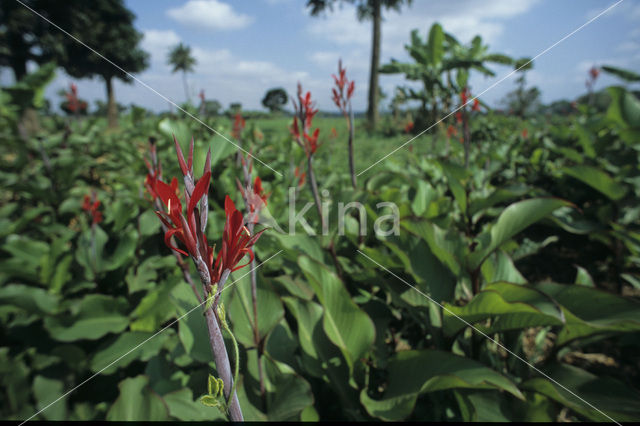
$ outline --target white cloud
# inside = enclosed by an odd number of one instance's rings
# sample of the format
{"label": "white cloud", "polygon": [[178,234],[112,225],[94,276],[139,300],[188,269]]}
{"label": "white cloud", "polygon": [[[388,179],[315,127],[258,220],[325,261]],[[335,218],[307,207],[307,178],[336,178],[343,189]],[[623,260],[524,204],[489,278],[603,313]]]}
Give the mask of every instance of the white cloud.
{"label": "white cloud", "polygon": [[143,31],[144,36],[141,43],[141,47],[151,55],[151,66],[164,65],[168,70],[167,60],[167,56],[170,49],[181,41],[181,38],[172,30],[158,30],[150,29]]}
{"label": "white cloud", "polygon": [[245,28],[253,22],[254,18],[250,16],[236,12],[230,5],[217,0],[190,0],[181,7],[169,9],[166,13],[171,18],[186,26],[192,27],[196,27],[209,30],[229,30]]}
{"label": "white cloud", "polygon": [[[462,43],[467,43],[475,34],[480,34],[486,43],[495,42],[502,33],[505,20],[526,13],[540,0],[524,0],[516,2],[509,0],[494,0],[490,2],[479,2],[471,0],[453,2],[414,2],[411,7],[404,6],[399,14],[392,10],[383,12],[382,39],[381,53],[383,61],[390,57],[404,56],[404,46],[408,41],[411,30],[416,29],[425,37],[431,25],[437,21],[441,23],[446,31],[456,35]],[[345,5],[335,9],[324,16],[312,19],[307,30],[316,37],[328,40],[339,46],[358,46],[363,49],[370,49],[371,39],[371,25],[369,21],[357,22],[355,7]]]}

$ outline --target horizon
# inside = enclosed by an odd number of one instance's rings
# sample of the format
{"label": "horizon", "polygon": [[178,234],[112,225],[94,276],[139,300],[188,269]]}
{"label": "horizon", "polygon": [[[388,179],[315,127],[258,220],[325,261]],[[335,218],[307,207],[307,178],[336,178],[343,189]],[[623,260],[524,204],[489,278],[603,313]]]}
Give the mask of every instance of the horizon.
{"label": "horizon", "polygon": [[[156,1],[151,8],[148,1],[126,0],[126,5],[136,16],[134,26],[145,36],[139,45],[150,54],[149,68],[135,76],[179,105],[186,102],[180,75],[172,73],[166,59],[169,48],[181,42],[190,46],[198,62],[193,73],[187,75],[192,104],[198,105],[197,94],[204,89],[207,100],[218,100],[226,110],[232,102],[240,102],[244,111],[267,111],[260,103],[266,91],[276,87],[283,87],[291,97],[298,81],[313,95],[319,109],[328,112],[335,109],[330,98],[331,74],[336,73],[338,58],[342,58],[349,77],[357,83],[353,102],[356,113],[366,110],[370,46],[370,23],[357,21],[353,5],[342,5],[320,17],[311,17],[304,3],[291,0],[263,0],[249,4],[208,0]],[[399,12],[387,11],[383,14],[381,64],[386,64],[392,57],[401,61],[408,59],[404,46],[412,29],[418,28],[423,38],[433,22],[438,22],[462,43],[467,43],[478,33],[492,52],[505,53],[515,58],[533,57],[589,19],[613,4],[594,0],[579,2],[553,2],[549,0],[528,0],[516,3],[506,0],[494,0],[480,6],[468,0],[453,2],[414,2],[410,7],[404,6]],[[591,66],[609,65],[636,70],[640,68],[640,3],[622,3],[533,62],[533,69],[526,73],[527,87],[537,86],[541,92],[541,102],[546,105],[558,100],[577,98],[586,92],[584,81]],[[72,79],[60,70],[45,95],[54,111],[63,99],[56,93],[73,82],[77,84],[80,97],[88,101],[91,110],[95,110],[95,100],[105,101],[104,84],[100,79]],[[157,113],[171,110],[167,102],[137,82],[129,85],[115,80],[115,100],[123,105],[135,104]],[[488,79],[472,72],[470,82],[473,95],[480,93],[512,71],[512,67],[490,64],[495,76]],[[500,108],[503,97],[515,88],[515,75],[511,75],[479,98],[493,108]],[[416,86],[399,75],[380,74],[380,85],[387,96],[380,104],[380,111],[386,111],[397,85]],[[595,89],[623,82],[602,73]],[[3,86],[14,80],[10,70],[4,69],[0,76]],[[545,24],[545,32],[534,32]],[[29,71],[36,65],[30,62]]]}

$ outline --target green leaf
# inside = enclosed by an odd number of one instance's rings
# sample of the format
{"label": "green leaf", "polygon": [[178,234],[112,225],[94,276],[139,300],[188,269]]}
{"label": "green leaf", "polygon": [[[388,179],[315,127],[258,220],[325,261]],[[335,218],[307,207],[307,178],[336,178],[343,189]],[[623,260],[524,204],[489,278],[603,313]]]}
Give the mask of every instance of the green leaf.
{"label": "green leaf", "polygon": [[12,305],[20,308],[30,313],[35,313],[39,315],[51,314],[55,312],[58,306],[59,301],[59,297],[40,288],[18,284],[9,284],[0,288],[0,305]]}
{"label": "green leaf", "polygon": [[[186,353],[196,360],[205,363],[211,362],[212,354],[209,339],[208,331],[202,307],[194,310],[178,322],[178,335]],[[199,304],[189,285],[176,285],[171,293],[171,300],[177,310],[178,316],[185,315]]]}
{"label": "green leaf", "polygon": [[636,128],[640,127],[640,101],[629,91],[621,87],[609,87],[607,90],[611,97],[611,102],[607,111],[607,117],[621,124],[626,127]]}
{"label": "green leaf", "polygon": [[123,380],[119,385],[120,394],[108,411],[106,417],[107,421],[162,421],[169,420],[169,411],[167,406],[160,396],[151,390],[148,385],[149,378],[143,375],[139,375],[135,377]]}
{"label": "green leaf", "polygon": [[435,191],[431,185],[424,181],[420,180],[417,183],[416,195],[414,199],[411,204],[412,209],[414,213],[418,216],[422,216],[427,209],[429,205],[433,198],[437,195]]}
{"label": "green leaf", "polygon": [[[636,390],[621,382],[609,377],[600,377],[574,366],[563,364],[554,364],[546,368],[547,375],[574,393],[574,396],[557,384],[541,377],[530,379],[522,384],[523,389],[537,392],[554,400],[592,421],[607,422],[614,420],[620,422],[636,422],[640,420],[640,406],[637,402],[640,398],[640,393]],[[607,416],[603,415],[600,411],[604,412]]]}
{"label": "green leaf", "polygon": [[188,145],[192,137],[192,133],[187,124],[183,121],[172,120],[168,118],[163,118],[158,124],[158,129],[160,132],[170,143],[172,153],[175,154],[175,149],[173,148],[174,136],[180,144],[183,152],[188,152]]}
{"label": "green leaf", "polygon": [[430,29],[428,37],[427,45],[428,59],[429,63],[433,66],[438,66],[442,61],[444,54],[444,32],[441,25],[435,22]]}
{"label": "green leaf", "polygon": [[221,137],[213,137],[209,143],[211,150],[211,164],[213,168],[221,161],[236,153],[238,149],[234,141],[230,142],[226,140]]}
{"label": "green leaf", "polygon": [[[232,293],[229,305],[229,314],[233,323],[233,331],[236,338],[245,348],[250,348],[255,347],[253,328],[255,321],[253,310],[251,279],[247,271],[241,270],[232,275],[233,287],[228,291]],[[284,309],[279,297],[258,274],[257,279],[257,302],[258,326],[260,341],[271,331],[284,315]],[[236,276],[240,277],[238,280]]]}
{"label": "green leaf", "polygon": [[[571,205],[570,203],[564,200],[553,198],[535,198],[514,203],[507,207],[499,217],[497,221],[490,229],[490,231],[486,231],[482,234],[488,238],[488,244],[471,255],[469,259],[469,265],[472,270],[479,267],[489,254],[498,248],[504,243],[534,223],[542,219],[558,208]],[[478,238],[482,241],[482,236]]]}
{"label": "green leaf", "polygon": [[306,373],[314,377],[321,378],[331,386],[342,406],[348,409],[357,410],[357,395],[354,390],[349,384],[349,372],[345,363],[341,361],[340,353],[337,347],[331,343],[322,329],[321,321],[323,314],[322,307],[314,302],[288,297],[284,297],[283,301],[296,319],[298,327],[298,337],[301,349],[301,363]]}
{"label": "green leaf", "polygon": [[611,74],[620,78],[628,82],[635,82],[640,81],[640,74],[633,71],[611,66],[604,65],[600,68],[607,73]]}
{"label": "green leaf", "polygon": [[396,421],[404,419],[411,414],[418,396],[423,393],[452,389],[500,389],[506,391],[519,398],[524,398],[514,383],[507,378],[475,361],[446,352],[434,350],[410,350],[396,353],[389,361],[386,377],[388,377],[386,389],[381,400],[375,400],[368,396],[366,388],[362,390],[360,396],[361,401],[370,415],[385,420]]}
{"label": "green leaf", "polygon": [[554,299],[563,307],[566,318],[566,324],[558,334],[556,345],[562,345],[572,340],[599,334],[607,335],[611,333],[640,331],[640,303],[601,290],[580,285],[566,285],[548,282],[536,284],[536,288]]}
{"label": "green leaf", "polygon": [[[472,324],[486,334],[507,330],[522,329],[530,327],[552,325],[564,325],[564,320],[561,310],[552,299],[536,289],[527,286],[503,282],[489,285],[479,293],[466,305],[461,307],[450,304],[443,305],[448,309],[443,309],[443,331],[448,335],[453,335],[467,326],[459,317]],[[490,327],[476,324],[490,318],[494,318]]]}
{"label": "green leaf", "polygon": [[38,410],[44,410],[41,414],[46,420],[55,421],[67,420],[67,401],[63,398],[49,406],[52,403],[62,396],[64,391],[64,383],[60,380],[51,379],[38,375],[34,378],[33,387],[34,396],[37,402],[36,406]]}
{"label": "green leaf", "polygon": [[168,408],[170,416],[181,421],[202,421],[225,420],[226,418],[218,408],[214,408],[205,403],[205,397],[207,403],[212,403],[211,398],[207,394],[199,399],[194,401],[191,389],[185,388],[167,394],[162,397]]}
{"label": "green leaf", "polygon": [[66,342],[85,339],[92,340],[98,339],[109,333],[118,333],[124,330],[128,325],[129,321],[124,312],[127,308],[127,304],[123,297],[116,299],[109,296],[95,294],[91,294],[84,297],[73,309],[76,312],[72,315],[65,314],[54,317],[45,317],[44,326],[55,340]]}
{"label": "green leaf", "polygon": [[[121,334],[106,344],[97,349],[92,358],[90,364],[91,371],[107,375],[114,373],[117,369],[126,367],[135,360],[147,361],[160,352],[165,342],[170,335],[170,329],[153,337],[155,333],[135,332],[126,332]],[[114,364],[105,369],[110,363]]]}
{"label": "green leaf", "polygon": [[340,279],[323,265],[316,262],[303,254],[297,261],[324,308],[323,319],[323,328],[331,341],[340,348],[349,366],[351,372],[354,364],[369,351],[374,340],[375,329],[372,321],[352,300]]}
{"label": "green leaf", "polygon": [[570,167],[564,168],[561,170],[566,174],[582,182],[595,189],[612,200],[617,201],[624,197],[627,191],[625,187],[619,182],[617,182],[601,169],[595,167],[584,165],[578,165]]}

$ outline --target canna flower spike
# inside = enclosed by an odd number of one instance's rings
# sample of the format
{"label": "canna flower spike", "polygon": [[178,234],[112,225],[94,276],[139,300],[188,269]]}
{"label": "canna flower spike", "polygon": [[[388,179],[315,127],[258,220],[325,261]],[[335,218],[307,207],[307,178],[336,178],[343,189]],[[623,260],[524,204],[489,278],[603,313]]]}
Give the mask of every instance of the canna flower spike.
{"label": "canna flower spike", "polygon": [[82,209],[88,213],[91,217],[92,221],[92,226],[99,224],[102,220],[102,213],[98,210],[101,203],[98,199],[94,190],[91,195],[85,195],[83,200]]}
{"label": "canna flower spike", "polygon": [[[303,96],[302,86],[298,82],[298,104],[292,99],[295,113],[293,123],[290,131],[298,145],[303,148],[307,157],[312,156],[316,152],[319,145],[318,143],[319,129],[315,129],[312,135],[310,135],[311,127],[313,118],[318,111],[315,107],[315,102],[311,102],[311,95],[309,91]],[[303,127],[301,130],[299,126]]]}
{"label": "canna flower spike", "polygon": [[[179,144],[174,136],[175,146],[179,164],[184,177],[185,188],[184,197],[180,196],[178,189],[178,180],[174,177],[169,185],[157,178],[152,188],[166,210],[155,212],[167,229],[165,236],[165,244],[174,251],[192,257],[200,273],[208,274],[208,281],[213,284],[218,283],[225,271],[234,271],[247,265],[236,266],[247,253],[253,259],[251,248],[263,231],[251,236],[244,224],[242,214],[238,212],[227,194],[225,201],[225,209],[226,219],[221,250],[218,254],[214,266],[214,248],[208,245],[205,234],[208,211],[208,195],[211,177],[211,151],[208,152],[202,177],[198,181],[193,181],[193,157],[194,143],[191,139],[188,157],[185,159]],[[173,236],[184,246],[186,251],[170,243]],[[184,204],[186,208],[183,213]]]}
{"label": "canna flower spike", "polygon": [[[264,229],[252,235],[245,225],[242,213],[236,209],[235,205],[228,195],[225,198],[225,212],[226,218],[221,249],[218,253],[215,263],[214,270],[214,276],[220,277],[225,270],[233,272],[250,264],[254,257],[252,247],[264,231]],[[239,266],[238,263],[248,254],[250,259],[245,263]]]}

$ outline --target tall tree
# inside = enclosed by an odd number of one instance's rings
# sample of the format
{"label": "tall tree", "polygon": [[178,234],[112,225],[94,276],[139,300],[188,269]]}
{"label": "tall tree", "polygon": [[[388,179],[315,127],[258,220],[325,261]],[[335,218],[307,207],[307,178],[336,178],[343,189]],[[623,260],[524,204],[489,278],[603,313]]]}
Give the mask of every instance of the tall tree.
{"label": "tall tree", "polygon": [[182,70],[183,83],[187,102],[190,102],[190,97],[188,91],[188,87],[185,73],[194,71],[194,67],[197,63],[196,59],[192,56],[190,47],[181,43],[179,43],[170,50],[168,57],[168,63],[173,66],[172,74]]}
{"label": "tall tree", "polygon": [[378,104],[379,102],[379,77],[380,57],[382,13],[382,9],[392,9],[399,10],[403,4],[411,5],[412,0],[308,0],[307,5],[312,16],[317,16],[327,10],[332,10],[334,3],[338,2],[356,4],[357,8],[357,15],[359,20],[371,20],[372,24],[372,38],[368,100],[367,116],[369,123],[369,128],[375,131],[379,118]]}
{"label": "tall tree", "polygon": [[[117,127],[117,109],[113,85],[114,77],[130,84],[132,78],[128,73],[137,73],[147,68],[149,55],[138,46],[143,35],[134,28],[133,23],[135,16],[131,11],[126,8],[122,0],[102,0],[98,2],[90,2],[71,16],[72,21],[71,30],[72,35],[97,51],[102,57],[90,51],[84,46],[72,39],[67,37],[61,39],[64,44],[64,59],[61,64],[69,75],[78,78],[84,78],[101,77],[105,82],[107,98],[107,112],[109,128]],[[108,59],[112,64],[103,58]]]}
{"label": "tall tree", "polygon": [[281,111],[283,107],[287,104],[288,98],[286,91],[282,88],[274,88],[267,91],[262,101],[262,105],[270,110],[271,113]]}

